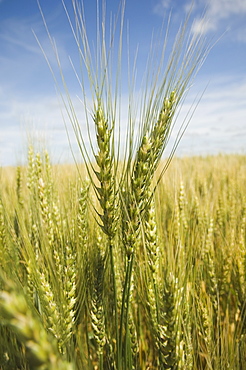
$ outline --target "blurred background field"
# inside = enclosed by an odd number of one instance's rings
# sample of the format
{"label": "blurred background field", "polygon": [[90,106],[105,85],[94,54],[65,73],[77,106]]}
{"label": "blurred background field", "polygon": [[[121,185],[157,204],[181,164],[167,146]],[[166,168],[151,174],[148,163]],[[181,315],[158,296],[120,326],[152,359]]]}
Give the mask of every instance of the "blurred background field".
{"label": "blurred background field", "polygon": [[[123,345],[123,368],[154,369],[243,369],[246,362],[246,324],[245,320],[246,282],[246,157],[242,155],[221,155],[205,157],[174,158],[157,188],[154,201],[155,211],[154,220],[157,236],[154,249],[148,250],[148,228],[142,232],[135,253],[128,320],[130,341]],[[64,368],[95,369],[99,367],[112,370],[116,365],[116,346],[113,304],[112,277],[109,272],[107,242],[94,209],[99,205],[85,175],[84,167],[51,165],[48,154],[34,153],[31,149],[27,167],[0,168],[0,259],[1,275],[0,318],[0,369]],[[113,244],[115,272],[119,314],[128,257],[122,241],[121,228],[118,224]],[[160,317],[156,323],[157,306],[156,301],[157,292]],[[126,332],[122,328],[122,335],[127,338]],[[117,211],[116,218],[121,219]]]}

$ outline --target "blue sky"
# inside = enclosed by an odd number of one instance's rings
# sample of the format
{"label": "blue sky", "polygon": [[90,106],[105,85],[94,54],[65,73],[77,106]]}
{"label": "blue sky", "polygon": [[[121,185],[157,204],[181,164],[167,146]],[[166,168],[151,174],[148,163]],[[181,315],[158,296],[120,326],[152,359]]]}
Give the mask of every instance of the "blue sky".
{"label": "blue sky", "polygon": [[[56,73],[58,69],[36,0],[0,0],[0,165],[14,165],[24,163],[29,140],[34,141],[37,146],[46,146],[55,162],[65,162],[71,160],[71,156],[59,101],[52,76],[41,50],[34,36],[36,34]],[[246,135],[246,0],[195,0],[193,5],[192,22],[192,33],[202,33],[210,39],[219,40],[209,54],[202,68],[199,72],[184,104],[180,119],[185,115],[196,95],[205,91],[177,151],[177,155],[215,154],[220,152],[231,153],[245,153]],[[125,21],[129,28],[130,50],[132,56],[138,47],[137,75],[142,76],[153,32],[157,32],[168,15],[172,10],[172,23],[169,37],[171,41],[190,7],[190,0],[126,0]],[[69,55],[77,65],[77,55],[72,34],[64,10],[61,0],[39,0],[50,32],[55,40],[64,72],[68,79],[71,95],[75,95],[75,105],[83,126],[84,121],[80,100],[76,96],[78,89],[69,59]],[[85,15],[90,41],[94,41],[96,25],[96,0],[84,0]],[[117,12],[119,0],[105,0],[108,14]],[[68,11],[72,13],[71,0],[64,0]],[[204,7],[207,11],[207,21],[203,22]],[[68,122],[68,130],[72,131]]]}

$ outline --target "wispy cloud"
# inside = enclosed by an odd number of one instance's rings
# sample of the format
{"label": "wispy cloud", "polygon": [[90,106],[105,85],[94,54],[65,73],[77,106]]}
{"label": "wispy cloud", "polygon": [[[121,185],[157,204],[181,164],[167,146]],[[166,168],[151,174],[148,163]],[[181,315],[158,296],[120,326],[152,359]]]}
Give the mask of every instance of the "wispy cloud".
{"label": "wispy cloud", "polygon": [[206,9],[206,13],[204,17],[198,17],[195,21],[193,25],[193,33],[199,33],[204,34],[210,31],[216,31],[222,27],[224,28],[224,30],[228,29],[231,27],[237,29],[237,32],[240,32],[240,27],[238,27],[238,22],[241,23],[240,19],[246,15],[246,2],[241,0],[204,0],[204,5]]}
{"label": "wispy cloud", "polygon": [[[246,131],[246,125],[245,121],[246,111],[245,101],[246,89],[246,80],[239,81],[235,76],[220,77],[208,87],[203,96],[182,139],[177,154],[184,155],[215,154],[224,152],[231,153],[245,153]],[[180,116],[177,120],[182,121],[188,112],[195,96],[194,92],[188,98],[183,107]],[[173,134],[174,139],[178,130],[174,130]],[[199,87],[193,90],[199,90]]]}
{"label": "wispy cloud", "polygon": [[[35,37],[36,36],[46,53],[52,63],[56,64],[53,51],[41,18],[41,15],[28,18],[9,18],[1,22],[0,27],[0,39],[2,52],[0,54],[3,55],[3,52],[11,57],[26,53],[28,53],[39,58],[42,57],[42,52]],[[60,32],[53,35],[58,49],[61,60],[65,62],[67,53],[64,48],[66,47],[64,45],[67,41],[68,36],[61,28]],[[55,19],[53,19],[54,23]]]}
{"label": "wispy cloud", "polygon": [[[211,31],[225,31],[230,28],[234,28],[234,38],[240,41],[246,41],[245,32],[246,1],[242,0],[199,0],[195,2],[188,0],[183,3],[182,6],[178,6],[173,2],[169,0],[159,0],[152,9],[154,13],[162,16],[164,14],[169,10],[174,14],[181,14],[183,11],[187,13],[192,9],[195,17],[192,28],[193,33],[205,34]],[[198,15],[198,13],[206,15]]]}
{"label": "wispy cloud", "polygon": [[157,15],[162,16],[171,11],[172,15],[176,15],[179,13],[188,13],[191,9],[192,8],[193,10],[198,7],[201,1],[203,2],[207,0],[197,0],[199,1],[193,3],[193,1],[191,0],[187,0],[185,1],[181,4],[177,2],[175,2],[171,0],[157,0],[155,5],[153,7],[153,13]]}
{"label": "wispy cloud", "polygon": [[155,5],[153,9],[153,12],[156,14],[162,15],[164,11],[167,11],[165,10],[170,9],[171,4],[171,0],[161,0],[156,4]]}
{"label": "wispy cloud", "polygon": [[208,13],[213,19],[214,22],[216,17],[217,21],[219,21],[222,19],[226,19],[232,15],[238,15],[244,13],[246,13],[246,2],[241,0],[217,0],[209,1],[207,0],[208,12]]}

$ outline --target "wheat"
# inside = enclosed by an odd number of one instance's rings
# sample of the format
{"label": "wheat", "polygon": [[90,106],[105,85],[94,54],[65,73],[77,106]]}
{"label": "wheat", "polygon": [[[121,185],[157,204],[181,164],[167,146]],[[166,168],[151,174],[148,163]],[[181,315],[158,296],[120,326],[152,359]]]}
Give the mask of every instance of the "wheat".
{"label": "wheat", "polygon": [[[143,368],[150,366],[154,368],[200,369],[206,366],[215,369],[243,367],[245,352],[245,198],[243,194],[245,177],[234,157],[233,162],[237,169],[233,175],[228,157],[223,165],[231,183],[229,191],[223,178],[217,178],[217,162],[209,159],[189,159],[177,160],[180,176],[183,182],[176,178],[175,187],[169,179],[175,178],[171,172],[169,177],[159,183],[155,197],[149,185],[148,201],[143,200],[144,208],[135,210],[140,224],[134,237],[135,243],[129,259],[124,244],[124,227],[120,228],[121,218],[116,229],[113,246],[117,301],[115,307],[112,271],[109,267],[108,236],[91,216],[90,204],[96,205],[91,198],[90,184],[62,170],[54,182],[53,165],[47,172],[45,163],[35,170],[32,191],[27,185],[26,171],[22,170],[22,192],[23,206],[19,204],[15,188],[17,175],[4,177],[1,186],[0,228],[1,234],[1,269],[13,283],[1,282],[1,341],[0,362],[7,368],[55,367],[60,362],[75,368],[88,368],[95,365],[104,368]],[[118,312],[119,347],[117,352],[115,328],[115,308]],[[218,203],[223,211],[222,222],[218,222]],[[52,226],[53,244],[47,230],[47,221]],[[39,334],[32,333],[27,323],[37,326]],[[194,160],[202,171],[195,171],[196,167],[189,165]],[[44,197],[48,200],[49,215],[45,210]],[[18,223],[18,237],[14,229],[15,217]],[[49,357],[49,350],[54,355],[54,367]],[[53,343],[50,350],[45,349],[47,341]],[[127,198],[122,198],[122,212]],[[65,193],[66,183],[72,191]],[[183,221],[182,211],[185,217],[186,228]],[[39,178],[44,181],[40,187]],[[9,193],[10,186],[15,190]],[[44,332],[44,341],[40,336]]]}
{"label": "wheat", "polygon": [[[13,368],[73,369],[92,368],[125,370],[150,368],[155,369],[242,369],[245,363],[246,303],[245,290],[246,253],[245,244],[245,157],[213,157],[176,160],[163,178],[186,126],[184,122],[167,161],[161,161],[175,123],[178,111],[192,80],[208,52],[201,37],[191,39],[187,33],[188,21],[178,34],[164,72],[162,56],[156,70],[148,70],[139,108],[135,112],[134,88],[130,94],[125,150],[122,157],[117,122],[121,129],[120,85],[120,70],[123,33],[123,1],[119,37],[112,37],[117,29],[116,23],[110,30],[110,48],[107,47],[105,19],[98,18],[98,42],[95,61],[87,35],[83,10],[77,1],[72,0],[75,13],[75,28],[65,8],[75,41],[88,78],[75,74],[81,84],[88,130],[93,124],[94,130],[88,132],[90,148],[86,145],[86,140],[66,84],[57,50],[49,33],[49,37],[54,48],[65,92],[64,96],[56,79],[56,85],[73,128],[84,164],[71,171],[67,167],[51,165],[48,153],[35,153],[33,147],[29,147],[27,169],[16,169],[14,183],[6,171],[0,186],[0,261],[2,272],[0,300],[1,334],[0,363]],[[113,72],[114,40],[119,40],[116,77]],[[87,82],[91,89],[92,104],[89,110]]]}

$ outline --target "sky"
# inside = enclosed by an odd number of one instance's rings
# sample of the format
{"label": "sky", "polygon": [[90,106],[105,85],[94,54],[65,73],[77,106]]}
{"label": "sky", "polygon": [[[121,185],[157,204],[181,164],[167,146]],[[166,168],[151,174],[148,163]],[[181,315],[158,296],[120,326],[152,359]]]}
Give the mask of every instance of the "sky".
{"label": "sky", "polygon": [[[77,49],[64,7],[64,4],[73,22],[72,0],[65,0],[39,1],[40,8],[36,0],[0,0],[0,166],[24,164],[27,157],[27,147],[31,143],[38,148],[47,148],[54,163],[72,162],[72,158],[67,131],[75,154],[78,153],[72,127],[67,118],[63,119],[64,111],[53,77],[41,48],[47,57],[55,75],[59,76],[59,70],[41,13],[41,8],[50,34],[55,43],[62,67],[81,126],[82,132],[86,132],[85,115],[81,101],[82,96],[73,66],[79,74],[80,69]],[[177,156],[205,155],[223,153],[246,153],[246,0],[194,0],[191,15],[191,32],[206,37],[213,46],[195,79],[184,102],[177,120],[177,128],[196,97],[201,97],[176,152]],[[171,13],[171,22],[168,39],[171,43],[181,23],[185,18],[191,6],[190,0],[126,0],[124,18],[125,22],[123,39],[127,41],[130,59],[130,63],[134,64],[134,58],[137,49],[136,69],[139,80],[144,73],[153,35],[158,35],[161,27],[165,28]],[[92,51],[96,41],[97,0],[84,0],[84,10],[87,28],[87,34]],[[123,46],[122,79],[122,112],[127,111],[127,94],[125,90],[127,55],[126,48]],[[106,29],[110,22],[110,15],[118,13],[119,0],[106,0]],[[120,124],[124,125],[124,116]],[[100,9],[102,1],[98,1]]]}

